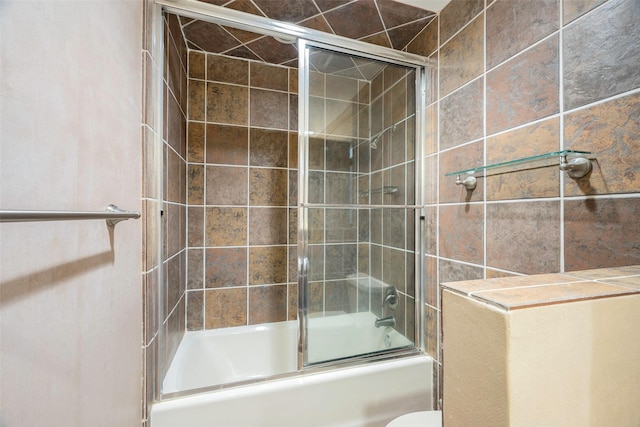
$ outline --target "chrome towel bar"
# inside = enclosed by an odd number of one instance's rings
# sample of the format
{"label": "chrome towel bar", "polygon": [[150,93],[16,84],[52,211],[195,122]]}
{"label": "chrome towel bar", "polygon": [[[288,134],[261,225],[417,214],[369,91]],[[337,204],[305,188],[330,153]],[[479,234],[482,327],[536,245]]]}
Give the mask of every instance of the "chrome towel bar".
{"label": "chrome towel bar", "polygon": [[137,219],[141,216],[140,212],[129,211],[121,209],[115,205],[111,204],[107,206],[105,211],[94,212],[88,211],[40,211],[18,210],[0,210],[0,222],[23,222],[46,221],[83,220],[92,220],[105,219],[108,226],[115,226],[118,222],[129,219]]}

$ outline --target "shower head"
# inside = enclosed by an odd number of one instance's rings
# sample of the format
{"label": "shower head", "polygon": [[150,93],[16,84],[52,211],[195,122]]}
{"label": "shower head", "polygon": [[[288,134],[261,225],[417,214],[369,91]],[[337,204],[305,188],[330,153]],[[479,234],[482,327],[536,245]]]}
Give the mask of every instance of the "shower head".
{"label": "shower head", "polygon": [[378,145],[377,144],[379,140],[388,130],[395,131],[397,125],[395,124],[386,128],[374,136],[369,144],[371,149],[377,149]]}

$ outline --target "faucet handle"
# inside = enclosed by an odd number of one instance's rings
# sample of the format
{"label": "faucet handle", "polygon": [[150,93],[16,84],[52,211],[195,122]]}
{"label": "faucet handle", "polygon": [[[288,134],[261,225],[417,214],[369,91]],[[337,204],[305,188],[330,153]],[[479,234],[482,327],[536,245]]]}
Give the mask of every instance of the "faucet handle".
{"label": "faucet handle", "polygon": [[399,304],[399,299],[396,287],[390,284],[385,290],[385,296],[383,305],[387,305],[391,309],[396,310]]}

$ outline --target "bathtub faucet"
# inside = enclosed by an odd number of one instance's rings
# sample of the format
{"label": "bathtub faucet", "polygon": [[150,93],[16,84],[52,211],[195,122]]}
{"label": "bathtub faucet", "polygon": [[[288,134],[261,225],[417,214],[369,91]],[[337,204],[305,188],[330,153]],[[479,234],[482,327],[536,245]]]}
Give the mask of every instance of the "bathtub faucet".
{"label": "bathtub faucet", "polygon": [[375,326],[376,328],[389,326],[390,327],[395,327],[396,323],[395,317],[393,316],[389,316],[384,318],[376,319],[375,322]]}

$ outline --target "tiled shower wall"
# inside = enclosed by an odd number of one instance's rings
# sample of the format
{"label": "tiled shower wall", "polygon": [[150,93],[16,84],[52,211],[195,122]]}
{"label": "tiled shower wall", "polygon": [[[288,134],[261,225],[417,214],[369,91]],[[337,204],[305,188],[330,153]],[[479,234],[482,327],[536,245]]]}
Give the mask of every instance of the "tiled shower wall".
{"label": "tiled shower wall", "polygon": [[[636,219],[640,206],[640,174],[636,171],[640,160],[640,26],[640,9],[636,0],[546,0],[542,1],[482,0],[453,0],[407,49],[428,56],[438,65],[437,96],[427,106],[427,122],[433,130],[426,135],[426,211],[429,225],[427,235],[427,304],[425,308],[430,330],[438,323],[440,306],[438,283],[487,277],[556,272],[640,264],[640,222]],[[593,172],[585,178],[573,180],[556,167],[537,164],[479,177],[477,188],[471,193],[454,184],[455,177],[443,177],[449,172],[563,149],[592,151]],[[431,354],[437,354],[438,337],[430,337]]]}
{"label": "tiled shower wall", "polygon": [[[155,12],[153,2],[145,2],[144,12],[143,55],[144,72],[143,147],[143,205],[145,226],[143,266],[144,300],[144,395],[142,415],[143,424],[160,385],[156,383],[156,371],[159,364],[164,374],[177,348],[185,328],[185,313],[186,223],[186,163],[185,159],[186,143],[186,102],[187,96],[186,73],[186,45],[175,16],[169,15],[164,18],[164,68],[158,71],[163,77],[162,100],[158,100],[153,90],[153,71],[161,66],[161,62],[153,56],[152,42],[153,38],[152,23]],[[161,102],[164,107],[162,123],[158,123],[152,106]],[[158,295],[162,294],[164,319],[159,319]],[[156,147],[156,134],[161,132],[163,136],[162,147]],[[160,328],[164,328],[164,342],[160,342]],[[158,244],[160,231],[164,245],[161,249]],[[160,271],[162,267],[164,280],[160,284]]]}
{"label": "tiled shower wall", "polygon": [[[187,328],[195,330],[296,319],[297,314],[297,69],[193,51],[189,54],[188,191],[188,255]],[[310,140],[310,203],[328,203],[331,207],[312,208],[309,213],[311,269],[310,311],[313,315],[370,310],[381,313],[380,307],[345,279],[360,270],[394,285],[404,294],[398,312],[398,328],[413,331],[414,216],[397,206],[414,203],[413,179],[406,179],[405,173],[414,174],[413,139],[407,148],[407,136],[413,132],[414,117],[407,119],[408,104],[414,106],[412,79],[401,70],[390,67],[371,82],[313,72],[311,79],[311,119],[315,134]],[[394,124],[396,129],[381,136],[378,149],[370,153],[369,144],[358,144],[369,139],[370,109],[375,119],[374,132]],[[400,191],[392,195],[366,195],[371,181],[380,187],[395,185]],[[357,203],[389,205],[389,209],[354,209],[340,207]]]}
{"label": "tiled shower wall", "polygon": [[196,330],[280,321],[296,318],[297,296],[295,270],[296,246],[297,225],[295,216],[297,177],[297,74],[296,69],[195,51],[189,51],[188,148],[188,256],[187,329]]}

